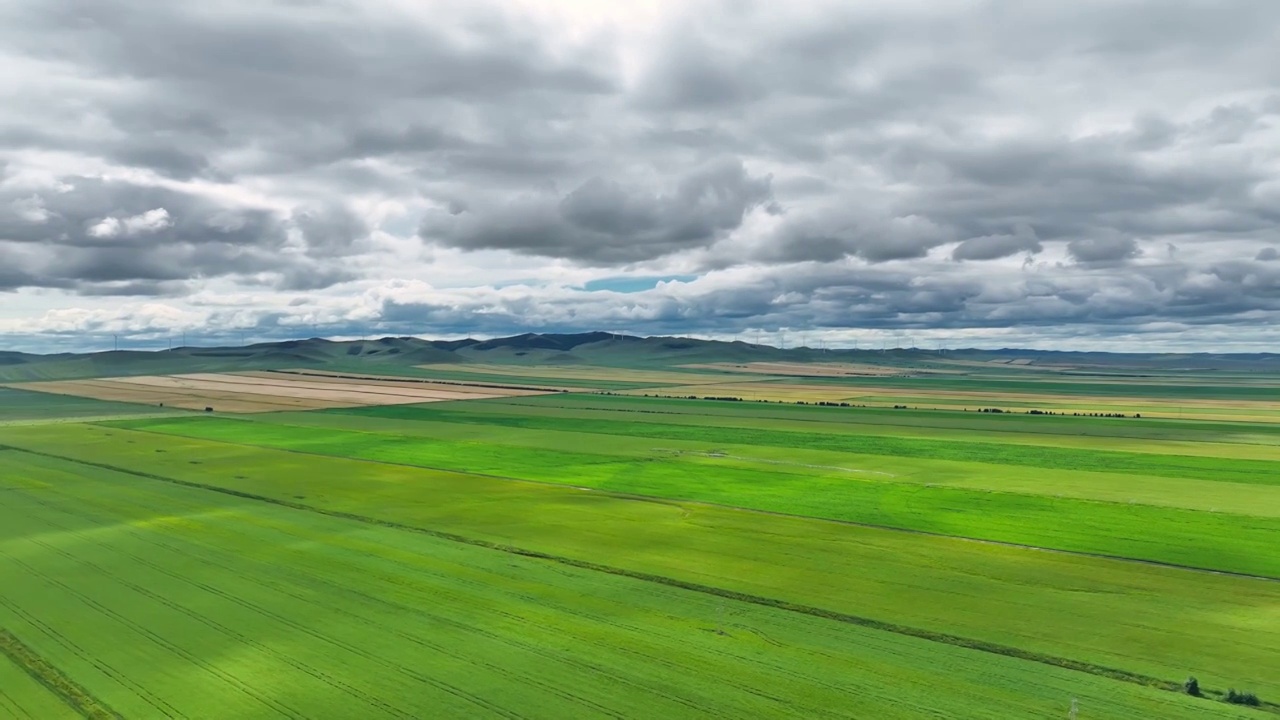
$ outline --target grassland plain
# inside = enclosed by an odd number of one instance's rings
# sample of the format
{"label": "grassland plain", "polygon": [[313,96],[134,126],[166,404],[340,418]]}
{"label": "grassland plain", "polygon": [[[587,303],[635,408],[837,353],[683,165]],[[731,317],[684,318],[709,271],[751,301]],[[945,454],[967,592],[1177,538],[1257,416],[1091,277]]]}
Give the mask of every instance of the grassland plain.
{"label": "grassland plain", "polygon": [[960,442],[914,437],[819,432],[820,427],[800,432],[767,427],[673,424],[649,417],[617,419],[604,425],[596,418],[576,418],[567,413],[549,416],[479,404],[439,404],[434,406],[405,406],[343,410],[354,415],[490,425],[505,427],[619,435],[664,440],[699,440],[704,442],[832,451],[881,456],[983,463],[1047,469],[1128,474],[1135,473],[1177,478],[1206,479],[1264,485],[1280,484],[1280,464],[1266,460],[1232,459],[1181,454],[1139,453],[1047,446],[1023,446],[996,441],[980,442]]}
{"label": "grassland plain", "polygon": [[[1130,475],[1117,484],[1115,474],[1049,470],[1035,472],[993,472],[989,465],[759,446],[734,446],[686,440],[663,441],[660,448],[646,438],[610,435],[607,443],[584,444],[580,433],[511,428],[464,423],[451,423],[318,413],[280,413],[256,418],[269,424],[288,427],[255,430],[251,443],[326,454],[322,443],[317,442],[325,433],[300,433],[290,428],[318,428],[361,432],[360,449],[371,456],[387,443],[369,438],[370,433],[396,439],[397,454],[412,442],[408,464],[460,470],[531,473],[506,476],[560,483],[571,482],[576,466],[559,467],[564,453],[576,453],[592,467],[602,466],[602,455],[616,462],[698,462],[705,467],[685,468],[697,476],[684,487],[696,488],[706,472],[722,467],[748,469],[780,476],[779,480],[795,481],[797,476],[839,480],[872,480],[1118,502],[1266,517],[1280,517],[1280,485],[1265,486],[1207,480]],[[1188,451],[1206,452],[1208,457],[1230,457],[1229,451],[1277,453],[1274,447],[1185,443]],[[243,443],[244,426],[208,425],[195,431],[200,437],[222,437]],[[136,428],[191,436],[191,427],[167,423],[136,424]],[[555,464],[528,457],[530,449],[557,455]],[[478,454],[481,442],[491,449],[490,455]],[[544,471],[548,467],[560,469],[548,477]],[[630,468],[626,473],[645,472],[644,468]],[[447,443],[449,453],[436,452]],[[350,435],[340,437],[350,446]],[[1046,438],[1052,444],[1061,438]]]}
{"label": "grassland plain", "polygon": [[1113,438],[1158,440],[1163,447],[1170,442],[1221,443],[1256,445],[1280,445],[1280,424],[1237,421],[1205,421],[1190,419],[1146,418],[1111,419],[1017,413],[990,414],[973,412],[938,411],[929,409],[897,409],[887,412],[885,408],[839,407],[769,403],[751,403],[747,405],[708,400],[674,399],[613,394],[605,395],[574,394],[543,398],[514,399],[484,405],[511,405],[568,410],[594,410],[648,415],[708,417],[719,423],[741,419],[770,421],[777,420],[822,424],[829,427],[856,426],[855,432],[874,432],[875,427],[891,428],[890,433],[911,427],[925,430],[933,437],[933,430],[954,430],[1001,433],[1001,437],[1022,435],[1077,436],[1087,443],[1097,440],[1104,443]]}
{"label": "grassland plain", "polygon": [[[815,717],[1061,718],[1073,699],[1091,717],[1244,718],[1256,713],[1216,702],[1017,659],[456,542],[380,525],[205,490],[9,449],[0,453],[0,477],[23,476],[24,484],[8,487],[0,512],[0,621],[40,657],[34,662],[71,677],[97,704],[128,717],[633,717]],[[0,706],[15,717],[54,718],[74,716],[45,688],[0,655]]]}
{"label": "grassland plain", "polygon": [[1103,381],[1093,375],[1065,378],[1059,375],[1049,375],[1033,378],[1005,378],[986,376],[935,376],[875,378],[786,378],[777,380],[778,384],[832,385],[846,387],[905,390],[924,395],[941,392],[1008,394],[1133,398],[1146,398],[1164,401],[1193,400],[1225,400],[1235,402],[1265,401],[1280,402],[1280,380],[1275,376],[1256,376],[1247,381],[1218,382],[1202,379],[1190,383],[1181,373],[1164,378],[1121,377]]}
{"label": "grassland plain", "polygon": [[441,409],[462,409],[476,413],[511,413],[514,406],[523,414],[616,422],[622,420],[696,426],[707,425],[842,435],[911,437],[1060,447],[1244,459],[1280,460],[1280,425],[1250,423],[1197,422],[1149,418],[1084,418],[1041,415],[972,413],[926,410],[893,410],[874,408],[747,404],[700,400],[574,395],[480,403],[466,408],[451,405]]}
{"label": "grassland plain", "polygon": [[603,571],[639,575],[659,584],[689,584],[757,602],[790,603],[796,612],[837,613],[848,622],[887,622],[899,630],[1038,658],[1044,662],[1070,661],[1176,682],[1192,672],[1209,688],[1246,685],[1265,696],[1280,694],[1273,649],[1280,644],[1280,583],[1104,559],[1069,555],[676,502],[633,499],[563,487],[309,455],[95,426],[65,426],[55,433],[40,427],[7,430],[4,443],[152,480],[185,483],[277,503],[293,503],[317,512],[342,513],[560,557]]}
{"label": "grassland plain", "polygon": [[[1274,577],[1280,577],[1280,558],[1268,550],[1280,535],[1280,486],[1131,476],[1118,488],[1113,474],[1044,471],[1032,476],[983,463],[937,462],[778,448],[704,442],[666,438],[658,448],[646,438],[607,435],[611,427],[597,423],[594,441],[580,432],[538,430],[448,422],[391,421],[391,428],[377,426],[380,418],[316,415],[290,416],[308,426],[223,420],[125,422],[122,427],[263,447],[498,476],[672,499],[691,500],[790,514]],[[315,426],[322,418],[330,427]]]}

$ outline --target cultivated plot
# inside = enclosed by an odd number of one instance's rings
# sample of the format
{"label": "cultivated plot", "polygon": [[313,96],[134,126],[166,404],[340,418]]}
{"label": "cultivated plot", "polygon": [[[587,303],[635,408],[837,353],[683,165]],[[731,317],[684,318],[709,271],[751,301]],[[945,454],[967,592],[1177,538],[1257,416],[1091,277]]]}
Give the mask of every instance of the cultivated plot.
{"label": "cultivated plot", "polygon": [[231,495],[149,476],[14,451],[0,452],[0,467],[40,478],[46,490],[16,492],[0,509],[0,624],[23,649],[15,662],[0,656],[0,708],[43,719],[72,716],[42,684],[24,681],[21,675],[62,678],[84,707],[126,717],[359,718],[479,717],[532,718],[702,717],[911,718],[934,714],[975,718],[1059,718],[1074,700],[1100,717],[1237,718],[1228,706],[1094,675],[542,558],[307,505],[307,498],[285,502]]}
{"label": "cultivated plot", "polygon": [[406,382],[398,379],[352,378],[294,373],[254,372],[250,373],[199,373],[159,376],[136,376],[101,379],[28,383],[11,386],[23,390],[106,400],[199,410],[210,408],[216,411],[243,413],[416,403],[537,395],[537,390],[455,384]]}
{"label": "cultivated plot", "polygon": [[[1273,612],[1280,600],[1280,583],[1113,559],[1090,557],[688,503],[622,496],[542,483],[515,482],[481,474],[440,472],[379,462],[365,462],[110,428],[85,427],[73,437],[38,427],[9,432],[8,444],[144,479],[182,483],[261,502],[302,504],[312,509],[569,559],[606,573],[621,573],[679,587],[707,587],[759,603],[792,603],[817,617],[829,613],[881,623],[907,634],[1083,670],[1109,678],[1112,668],[1170,688],[1192,673],[1213,690],[1243,684],[1266,695],[1280,692],[1273,670],[1280,629]],[[252,442],[260,431],[247,426],[240,442]],[[412,443],[399,441],[400,448],[412,453]]]}
{"label": "cultivated plot", "polygon": [[1160,397],[1150,391],[1160,389],[1146,386],[1143,394],[1088,395],[1083,387],[1081,394],[1028,390],[1016,390],[931,388],[922,384],[906,387],[876,385],[874,380],[846,376],[825,378],[829,382],[782,380],[719,383],[712,386],[686,385],[623,390],[626,394],[665,397],[726,397],[749,401],[821,403],[840,403],[878,407],[902,406],[916,408],[962,411],[976,411],[986,408],[995,408],[1006,412],[1049,411],[1062,414],[1102,414],[1113,413],[1173,419],[1196,419],[1222,421],[1280,422],[1280,401],[1269,399],[1264,400]]}

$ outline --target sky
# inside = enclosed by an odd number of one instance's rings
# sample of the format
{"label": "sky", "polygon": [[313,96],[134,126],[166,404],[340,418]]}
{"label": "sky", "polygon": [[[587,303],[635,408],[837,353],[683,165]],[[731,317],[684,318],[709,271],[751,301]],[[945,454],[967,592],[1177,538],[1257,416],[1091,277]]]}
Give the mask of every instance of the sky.
{"label": "sky", "polygon": [[528,332],[610,331],[775,342],[784,335],[833,346],[1026,347],[1042,349],[1280,351],[1280,4],[1272,0],[679,0],[464,0],[220,0],[0,0],[0,349],[46,351],[203,344],[320,336],[490,337]]}

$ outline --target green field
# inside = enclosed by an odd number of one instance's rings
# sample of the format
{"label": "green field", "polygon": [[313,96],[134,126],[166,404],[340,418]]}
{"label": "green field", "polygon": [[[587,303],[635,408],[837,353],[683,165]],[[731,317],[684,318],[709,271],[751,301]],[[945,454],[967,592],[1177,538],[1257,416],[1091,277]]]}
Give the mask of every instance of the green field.
{"label": "green field", "polygon": [[[0,717],[235,717],[240,718],[637,717],[1063,718],[1076,701],[1079,718],[1249,718],[1280,714],[1280,423],[1070,417],[665,399],[590,393],[262,415],[151,414],[149,408],[0,389]],[[521,368],[488,375],[614,390],[667,378],[659,368],[620,370],[616,382],[600,367]],[[1227,687],[1256,692],[1265,702],[1256,709],[1222,702]],[[1075,383],[1026,371],[1047,395]],[[1128,396],[1172,400],[1153,379]],[[946,378],[968,391],[1014,380]],[[1236,380],[1199,394],[1230,404]],[[1208,697],[1189,697],[1180,684],[1195,675]],[[1079,385],[1090,394],[1109,384],[1092,377]]]}
{"label": "green field", "polygon": [[214,419],[128,421],[122,427],[232,443],[584,487],[1005,542],[1147,560],[1280,578],[1280,556],[1268,549],[1280,530],[1280,462],[1203,456],[1126,453],[1043,446],[929,440],[821,432],[770,431],[762,427],[725,427],[723,423],[665,424],[625,416],[582,418],[579,411],[540,412],[536,404],[510,405],[479,402],[274,416],[270,422]]}

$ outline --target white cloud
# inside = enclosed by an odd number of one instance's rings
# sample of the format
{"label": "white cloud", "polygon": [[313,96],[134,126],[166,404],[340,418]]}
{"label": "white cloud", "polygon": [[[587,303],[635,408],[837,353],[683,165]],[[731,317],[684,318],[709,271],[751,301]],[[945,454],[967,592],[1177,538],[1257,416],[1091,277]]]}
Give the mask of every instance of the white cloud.
{"label": "white cloud", "polygon": [[118,237],[134,237],[154,233],[173,226],[172,220],[167,210],[163,208],[158,208],[124,218],[106,217],[93,224],[88,228],[87,233],[90,237],[101,239],[110,239]]}
{"label": "white cloud", "polygon": [[107,217],[102,219],[88,228],[87,234],[92,237],[102,239],[108,239],[117,237],[121,233],[122,225],[119,219],[112,217]]}
{"label": "white cloud", "polygon": [[163,208],[158,208],[121,220],[125,234],[132,236],[140,234],[152,233],[172,226],[172,221],[167,210]]}

